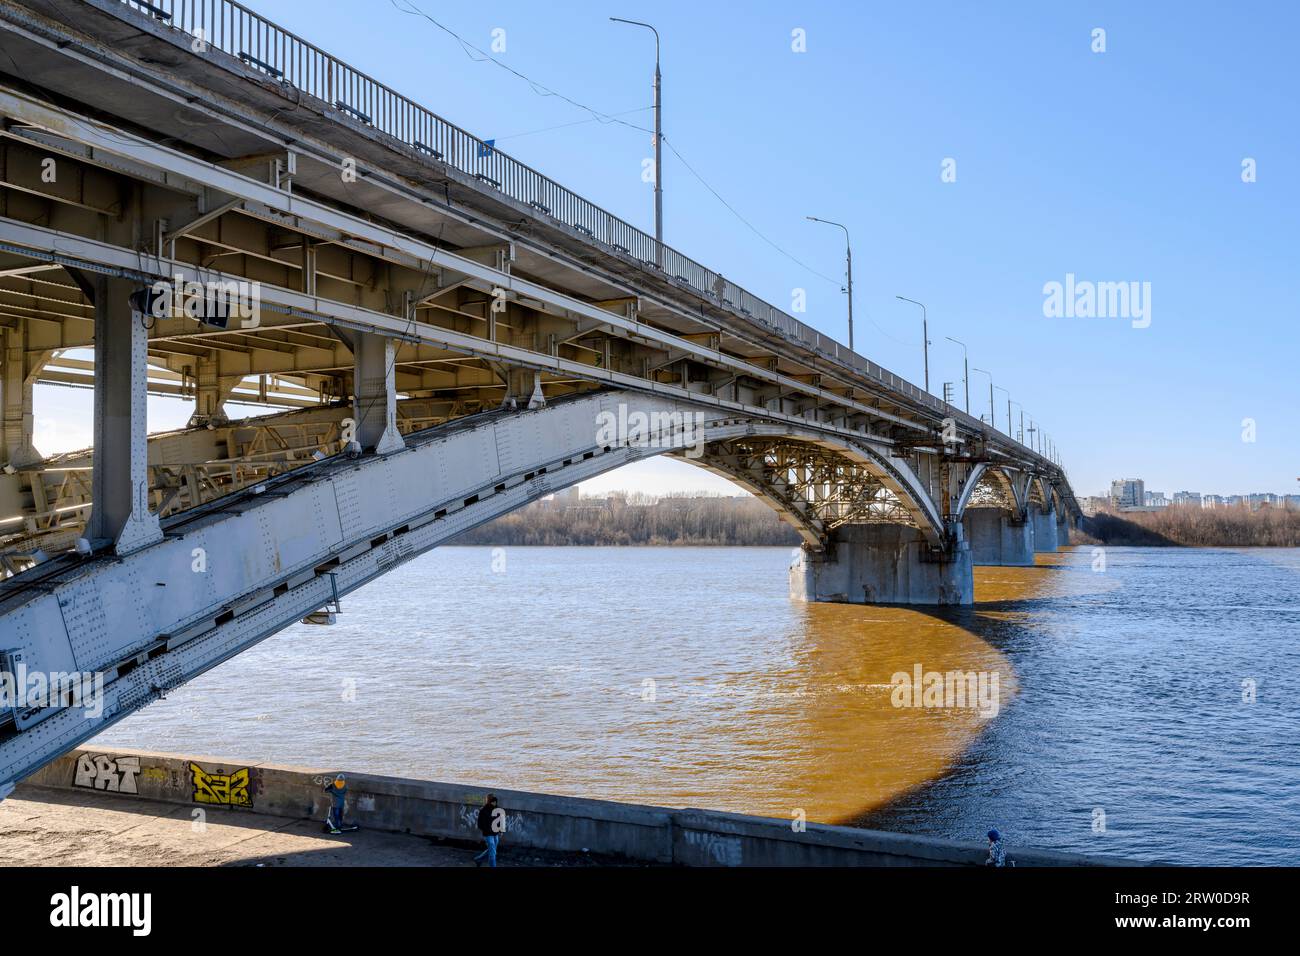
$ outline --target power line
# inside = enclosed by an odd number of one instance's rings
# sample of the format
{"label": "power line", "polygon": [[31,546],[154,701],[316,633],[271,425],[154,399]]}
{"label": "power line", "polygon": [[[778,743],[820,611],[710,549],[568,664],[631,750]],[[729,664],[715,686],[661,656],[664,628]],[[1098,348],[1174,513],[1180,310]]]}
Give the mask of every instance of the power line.
{"label": "power line", "polygon": [[[618,114],[609,114],[586,105],[536,81],[482,50],[424,11],[411,0],[403,0],[409,9],[399,6],[397,0],[390,0],[391,5],[400,12],[423,18],[456,40],[468,57],[475,62],[487,62],[505,70],[528,84],[533,91],[539,95],[558,98],[588,113],[597,121],[605,125],[616,124],[654,135],[654,131],[620,119]],[[843,283],[813,268],[784,249],[762,232],[747,219],[698,173],[669,139],[665,136],[663,140],[691,174],[734,216],[752,232],[779,253],[813,275],[842,288]]]}
{"label": "power line", "polygon": [[469,42],[453,30],[437,20],[418,7],[412,0],[403,0],[410,9],[405,9],[397,4],[397,0],[390,0],[391,5],[400,12],[410,15],[421,17],[455,39],[469,58],[476,62],[488,62],[508,72],[527,83],[537,95],[557,98],[590,114],[595,120],[604,124],[615,124],[624,126],[652,135],[654,131],[617,118],[619,114],[609,114],[586,105],[550,88],[518,71]]}
{"label": "power line", "polygon": [[[572,122],[505,136],[496,136],[496,142],[523,137],[586,124],[598,121],[594,119],[579,120]],[[652,106],[639,108],[625,111],[609,115],[613,116],[619,116],[651,110]]]}
{"label": "power line", "polygon": [[664,141],[691,174],[725,207],[742,223],[760,238],[774,249],[809,272],[835,285],[843,287],[843,283],[822,273],[803,262],[770,239],[743,216],[729,203],[696,171],[665,135]]}

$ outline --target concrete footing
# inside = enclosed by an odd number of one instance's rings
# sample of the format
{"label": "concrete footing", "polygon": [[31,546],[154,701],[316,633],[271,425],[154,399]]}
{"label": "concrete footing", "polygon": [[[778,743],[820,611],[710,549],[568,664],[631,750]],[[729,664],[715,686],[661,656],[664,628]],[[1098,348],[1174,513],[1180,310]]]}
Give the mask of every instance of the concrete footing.
{"label": "concrete footing", "polygon": [[1031,521],[1016,521],[1012,515],[1000,508],[968,508],[963,517],[966,538],[969,543],[972,564],[978,566],[1034,566],[1034,529]]}
{"label": "concrete footing", "polygon": [[1058,523],[1055,508],[1044,512],[1035,505],[1031,504],[1029,509],[1030,521],[1033,527],[1033,544],[1035,552],[1043,552],[1054,553],[1058,546]]}
{"label": "concrete footing", "polygon": [[966,605],[973,604],[973,579],[971,555],[964,536],[950,552],[935,554],[921,531],[902,524],[841,525],[825,553],[803,549],[790,570],[791,597],[806,601],[878,604]]}

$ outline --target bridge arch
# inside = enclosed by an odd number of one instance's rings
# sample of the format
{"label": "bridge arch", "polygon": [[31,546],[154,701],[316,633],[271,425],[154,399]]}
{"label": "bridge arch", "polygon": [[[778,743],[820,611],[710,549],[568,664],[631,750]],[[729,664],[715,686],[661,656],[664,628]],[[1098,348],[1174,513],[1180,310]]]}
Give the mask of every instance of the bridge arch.
{"label": "bridge arch", "polygon": [[1026,483],[1021,480],[1018,471],[980,461],[974,465],[964,484],[955,509],[957,518],[962,518],[969,507],[998,507],[1020,519],[1027,514],[1028,496]]}

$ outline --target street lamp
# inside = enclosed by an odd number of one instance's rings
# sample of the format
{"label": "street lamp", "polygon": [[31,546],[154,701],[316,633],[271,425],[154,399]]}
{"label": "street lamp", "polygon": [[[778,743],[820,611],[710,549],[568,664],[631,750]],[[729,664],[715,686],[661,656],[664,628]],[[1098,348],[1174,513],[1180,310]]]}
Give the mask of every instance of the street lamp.
{"label": "street lamp", "polygon": [[1024,410],[1022,405],[1018,402],[1011,402],[1009,399],[1008,406],[1009,410],[1012,404],[1020,408],[1020,422],[1017,434],[1017,441],[1024,445]]}
{"label": "street lamp", "polygon": [[991,373],[985,370],[976,368],[971,370],[988,376],[990,384],[989,392],[990,402],[990,424],[996,430],[994,406],[994,385]]}
{"label": "street lamp", "polygon": [[848,228],[840,223],[811,216],[805,216],[810,221],[832,225],[840,228],[844,231],[846,239],[846,259],[847,281],[848,311],[848,344],[850,352],[854,350],[853,328],[853,288],[851,246]]}
{"label": "street lamp", "polygon": [[949,336],[944,336],[947,340],[959,345],[963,348],[964,375],[963,380],[965,388],[965,410],[968,416],[970,412],[969,385],[969,371],[967,347],[964,343]]}
{"label": "street lamp", "polygon": [[1007,424],[1006,433],[1010,438],[1012,430],[1011,408],[1012,404],[1008,390],[999,386],[996,389],[1005,393],[1007,397]]}
{"label": "street lamp", "polygon": [[923,341],[924,363],[925,387],[926,392],[929,393],[928,344],[928,322],[925,304],[918,301],[899,295],[897,299],[917,305],[922,309],[923,317]]}
{"label": "street lamp", "polygon": [[662,270],[663,262],[663,215],[662,192],[662,128],[660,50],[660,39],[657,31],[651,24],[610,16],[611,21],[643,27],[650,30],[654,33],[656,44],[656,59],[654,81],[654,101],[655,131],[654,137],[655,153],[655,217],[656,263]]}

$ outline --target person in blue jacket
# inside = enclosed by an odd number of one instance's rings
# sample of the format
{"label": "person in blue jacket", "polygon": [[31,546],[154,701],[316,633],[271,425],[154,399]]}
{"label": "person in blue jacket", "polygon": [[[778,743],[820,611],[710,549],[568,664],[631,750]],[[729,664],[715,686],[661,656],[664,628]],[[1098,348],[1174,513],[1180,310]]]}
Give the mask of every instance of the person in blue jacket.
{"label": "person in blue jacket", "polygon": [[330,797],[330,804],[324,828],[327,833],[335,834],[358,829],[357,824],[349,824],[345,822],[344,815],[347,793],[347,787],[346,776],[339,772],[333,780],[325,784],[324,788]]}

